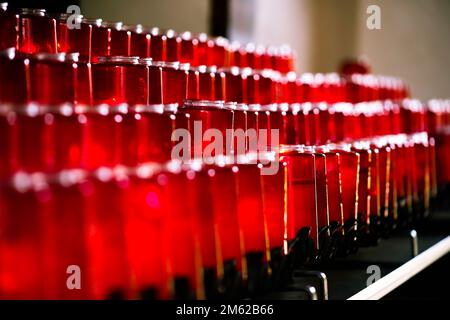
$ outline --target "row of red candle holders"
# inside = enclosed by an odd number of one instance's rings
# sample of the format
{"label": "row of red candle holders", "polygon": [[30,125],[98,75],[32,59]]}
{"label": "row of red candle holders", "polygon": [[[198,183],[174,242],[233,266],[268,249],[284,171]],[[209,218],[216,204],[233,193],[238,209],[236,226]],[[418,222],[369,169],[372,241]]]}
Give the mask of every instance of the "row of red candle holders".
{"label": "row of red candle holders", "polygon": [[[252,45],[240,46],[235,43],[231,44],[224,38],[211,38],[204,34],[195,36],[188,32],[178,34],[171,30],[161,33],[157,28],[147,29],[140,25],[132,26],[127,26],[120,22],[112,23],[105,22],[100,19],[89,20],[79,16],[69,18],[70,15],[64,14],[53,16],[46,14],[44,9],[23,9],[18,11],[8,10],[5,4],[0,10],[0,50],[12,47],[26,53],[71,53],[78,52],[83,61],[94,61],[100,56],[136,56],[161,61],[189,63],[194,66],[204,65],[222,67],[228,66],[249,67],[255,69],[271,69],[286,73],[294,70],[295,56],[292,50],[287,46],[266,48]],[[79,25],[79,29],[72,27],[72,22]]]}
{"label": "row of red candle holders", "polygon": [[[19,171],[30,172],[56,172],[61,170],[81,168],[89,170],[120,165],[132,167],[149,162],[165,162],[172,159],[172,150],[179,142],[171,139],[175,129],[186,129],[190,134],[187,151],[180,155],[189,158],[201,156],[210,143],[203,137],[209,129],[219,130],[223,139],[222,150],[217,150],[216,154],[228,155],[232,152],[237,155],[260,151],[275,150],[281,145],[318,145],[395,134],[409,134],[426,131],[441,141],[438,145],[439,150],[446,150],[446,128],[450,127],[450,113],[448,101],[431,101],[427,107],[414,100],[406,100],[399,104],[388,101],[356,104],[342,103],[333,105],[315,104],[273,105],[263,109],[251,109],[246,105],[206,101],[186,101],[182,108],[175,105],[132,106],[122,105],[115,107],[104,105],[93,107],[75,107],[66,104],[54,108],[33,104],[21,106],[0,105],[0,137],[3,142],[0,146],[0,178],[9,177]],[[444,156],[439,159],[442,181],[450,181],[444,161],[450,158]],[[244,144],[238,138],[238,128],[248,135]],[[233,140],[226,139],[228,130],[232,130]],[[201,121],[200,132],[196,133],[195,125]],[[278,137],[271,132],[278,129]]]}
{"label": "row of red candle holders", "polygon": [[[143,165],[132,169],[117,166],[114,170],[102,168],[96,171],[71,170],[52,175],[18,173],[0,186],[0,298],[99,299],[111,297],[134,298],[200,298],[256,296],[277,285],[280,276],[289,271],[284,269],[282,261],[301,262],[331,259],[346,245],[336,246],[331,243],[344,243],[345,238],[356,246],[378,236],[403,220],[419,218],[418,213],[426,212],[437,190],[434,140],[425,133],[410,135],[395,135],[343,144],[313,147],[291,146],[283,149],[277,162],[280,170],[274,175],[261,175],[261,168],[248,157],[235,164],[224,157],[209,165],[194,162],[182,165],[176,162]],[[69,290],[67,286],[67,268],[73,264],[81,269],[81,290]]]}
{"label": "row of red candle holders", "polygon": [[43,104],[56,105],[63,103],[85,104],[89,106],[104,103],[115,105],[122,103],[135,104],[168,104],[175,103],[182,104],[185,99],[200,100],[221,100],[229,102],[266,105],[276,103],[330,102],[357,102],[381,100],[400,100],[409,96],[403,83],[392,78],[369,75],[354,75],[348,78],[341,78],[337,74],[317,75],[307,74],[297,77],[294,73],[284,76],[272,71],[255,72],[250,69],[221,69],[201,67],[195,68],[185,64],[160,62],[132,57],[100,57],[98,62],[93,64],[78,62],[78,55],[52,54],[25,55],[9,48],[0,55],[0,101],[6,103],[26,103],[31,101]]}

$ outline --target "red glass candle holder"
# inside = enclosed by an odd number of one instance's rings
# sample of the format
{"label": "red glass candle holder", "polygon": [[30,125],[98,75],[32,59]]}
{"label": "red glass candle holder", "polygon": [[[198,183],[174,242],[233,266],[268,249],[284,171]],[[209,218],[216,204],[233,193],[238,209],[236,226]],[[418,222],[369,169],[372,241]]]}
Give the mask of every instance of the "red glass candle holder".
{"label": "red glass candle holder", "polygon": [[245,95],[247,90],[246,89],[246,83],[247,75],[241,71],[237,68],[231,68],[229,69],[221,69],[220,73],[223,73],[225,77],[224,90],[223,100],[229,102],[243,103],[248,100]]}
{"label": "red glass candle holder", "polygon": [[214,207],[212,194],[211,171],[204,169],[196,174],[194,181],[195,194],[195,198],[197,209],[194,214],[194,221],[195,235],[198,239],[199,249],[201,257],[201,263],[204,289],[206,298],[211,298],[217,294],[217,280],[223,277],[223,270],[224,268],[219,245],[219,241],[215,221]]}
{"label": "red glass candle holder", "polygon": [[287,163],[288,177],[288,190],[287,197],[288,205],[287,228],[287,240],[295,239],[300,232],[306,232],[313,241],[315,250],[319,248],[318,233],[318,222],[316,184],[315,155],[309,152],[305,152],[304,148],[294,147],[289,148],[285,147],[281,154],[283,161]]}
{"label": "red glass candle holder", "polygon": [[317,205],[317,220],[319,231],[320,232],[324,231],[328,233],[327,229],[330,224],[329,209],[328,192],[326,160],[326,155],[322,153],[316,152],[314,153],[315,159],[315,172]]}
{"label": "red glass candle holder", "polygon": [[112,56],[130,56],[131,48],[131,31],[124,27],[123,23],[119,22],[109,23],[103,22],[102,26],[111,30],[110,37],[110,50],[109,54]]}
{"label": "red glass candle holder", "polygon": [[168,202],[168,222],[170,232],[166,236],[169,245],[168,256],[175,288],[175,297],[179,294],[178,290],[183,291],[183,295],[191,298],[195,296],[199,298],[204,296],[203,286],[200,279],[201,271],[201,253],[198,236],[195,231],[195,213],[197,209],[196,202],[191,200],[196,198],[195,179],[195,171],[188,170],[177,174],[166,175],[167,179],[166,196],[170,199],[184,197],[183,201],[172,201]]}
{"label": "red glass candle holder", "polygon": [[238,215],[238,200],[236,191],[235,176],[237,171],[229,167],[220,167],[209,168],[208,172],[211,177],[211,191],[214,208],[214,219],[218,235],[220,252],[224,265],[233,265],[237,271],[245,270],[244,244],[240,231]]}
{"label": "red glass candle holder", "polygon": [[267,227],[264,217],[261,188],[261,172],[257,165],[247,164],[237,165],[238,170],[236,176],[236,184],[238,201],[237,206],[240,231],[242,232],[244,249],[247,256],[257,254],[262,256],[262,262],[269,262],[271,258],[267,255],[269,248],[269,244],[265,231]]}
{"label": "red glass candle holder", "polygon": [[39,53],[31,60],[30,67],[30,73],[31,99],[35,102],[46,105],[57,105],[65,103],[76,103],[76,97],[77,74],[78,62],[78,55],[54,54]]}
{"label": "red glass candle holder", "polygon": [[125,204],[123,200],[125,192],[125,186],[129,183],[127,178],[121,177],[121,181],[114,181],[112,173],[104,169],[98,172],[97,179],[90,179],[86,182],[90,185],[90,192],[86,193],[83,199],[84,205],[82,213],[84,217],[84,226],[87,231],[85,239],[86,241],[86,254],[88,263],[88,267],[84,272],[86,279],[90,284],[93,299],[122,298],[126,298],[126,290],[128,286],[128,265],[126,259],[126,252],[123,208]]}
{"label": "red glass candle holder", "polygon": [[172,30],[169,30],[165,32],[166,39],[166,60],[164,61],[173,62],[179,62],[181,57],[181,39],[176,32]]}
{"label": "red glass candle holder", "polygon": [[324,85],[324,101],[331,104],[341,102],[346,102],[345,80],[335,73],[325,74]]}
{"label": "red glass candle holder", "polygon": [[163,105],[150,105],[143,107],[135,107],[132,114],[136,121],[134,123],[136,135],[135,137],[129,136],[127,140],[122,141],[126,144],[129,139],[136,140],[137,148],[137,163],[141,164],[149,162],[156,162],[163,163],[169,161],[171,158],[172,144],[171,138],[175,125],[176,120],[179,116],[171,112],[165,112]]}
{"label": "red glass candle holder", "polygon": [[248,54],[244,47],[238,42],[232,42],[228,49],[228,61],[227,65],[231,67],[245,68],[249,67],[248,58]]}
{"label": "red glass candle holder", "polygon": [[189,66],[176,63],[154,62],[151,66],[160,67],[161,72],[162,98],[162,104],[173,104],[177,103],[180,105],[182,105],[187,96],[188,90],[188,72]]}
{"label": "red glass candle holder", "polygon": [[[339,153],[339,170],[341,182],[342,194],[342,207],[344,223],[353,229],[355,221],[357,220],[357,214],[359,206],[359,196],[358,198],[360,167],[360,154],[356,152],[351,151],[348,146],[332,146],[331,150],[334,152]],[[350,229],[345,228],[345,232]]]}
{"label": "red glass candle holder", "polygon": [[199,67],[199,83],[198,81],[199,86],[198,91],[199,89],[199,100],[208,100],[213,101],[218,100],[216,96],[215,86],[216,70],[215,68]]}
{"label": "red glass candle holder", "polygon": [[[131,296],[136,297],[165,299],[169,297],[169,271],[165,264],[168,259],[168,252],[169,245],[166,240],[165,232],[170,232],[168,223],[166,210],[168,209],[164,192],[165,185],[161,174],[160,179],[158,179],[157,172],[149,176],[137,177],[131,177],[129,187],[125,190],[126,204],[124,210],[126,250],[130,272],[130,276],[135,284],[131,286]],[[150,169],[150,173],[154,169]],[[150,246],[151,250],[147,250]]]}
{"label": "red glass candle holder", "polygon": [[417,191],[418,199],[420,207],[424,209],[424,216],[429,214],[432,187],[431,185],[432,177],[431,169],[432,165],[431,161],[430,146],[428,138],[426,134],[422,134],[415,136],[414,150],[416,163],[417,185]]}
{"label": "red glass candle holder", "polygon": [[31,101],[30,65],[30,60],[27,56],[17,52],[13,49],[2,52],[0,55],[0,100],[2,103],[23,104]]}
{"label": "red glass candle holder", "polygon": [[[0,220],[0,296],[4,299],[43,299],[45,287],[48,283],[44,279],[41,272],[45,270],[42,255],[44,246],[42,225],[44,216],[40,204],[39,194],[34,190],[30,176],[21,173],[14,176],[10,184],[3,184],[0,188],[0,209],[2,213]],[[31,271],[29,266],[34,266]]]}
{"label": "red glass candle holder", "polygon": [[56,172],[63,170],[80,168],[82,163],[81,161],[82,149],[82,131],[84,115],[80,115],[76,114],[74,108],[67,105],[63,105],[58,107],[52,114],[54,118],[52,130],[54,145],[54,165],[53,170]]}
{"label": "red glass candle holder", "polygon": [[[169,243],[165,241],[165,232],[170,232],[167,216],[167,206],[165,194],[166,181],[164,173],[158,176],[160,169],[147,165],[139,169],[136,176],[130,177],[129,184],[124,193],[126,204],[124,211],[124,232],[128,267],[129,266],[131,297],[169,299],[169,269],[167,268]],[[149,174],[143,174],[148,170]],[[144,250],[147,254],[141,254]]]}
{"label": "red glass candle holder", "polygon": [[208,47],[207,54],[207,66],[215,66],[219,68],[226,66],[227,54],[228,40],[224,38],[219,37],[217,38],[208,40],[207,49]]}
{"label": "red glass candle holder", "polygon": [[[228,145],[227,133],[227,129],[233,129],[233,109],[234,105],[230,104],[225,104],[221,102],[205,101],[186,101],[180,112],[185,114],[189,114],[188,118],[189,120],[188,126],[191,138],[191,156],[197,158],[201,158],[205,149],[209,146],[211,142],[204,139],[204,135],[208,129],[216,129],[220,131],[223,138],[221,144],[222,150],[222,154],[227,154],[230,149],[231,151],[231,145]],[[208,150],[212,152],[211,156],[219,155],[218,150]]]}
{"label": "red glass candle holder", "polygon": [[184,32],[180,35],[181,43],[181,50],[180,57],[179,61],[182,63],[189,63],[193,66],[197,66],[202,65],[199,63],[198,50],[198,44],[199,42],[197,38],[193,37],[191,33],[189,32]]}
{"label": "red glass candle holder", "polygon": [[76,110],[79,115],[78,120],[82,123],[83,134],[81,160],[83,169],[94,170],[100,167],[113,167],[118,164],[118,147],[115,143],[116,126],[118,125],[119,118],[109,112],[109,106],[104,105],[96,107],[90,107],[89,109],[81,110]]}
{"label": "red glass candle holder", "polygon": [[254,70],[262,70],[263,68],[263,60],[264,48],[261,46],[255,46],[254,44],[250,43],[246,45],[245,49],[247,53],[247,57],[248,67],[253,69]]}
{"label": "red glass candle holder", "polygon": [[110,56],[111,38],[111,29],[106,27],[102,26],[102,19],[88,20],[90,19],[83,19],[82,23],[84,23],[91,26],[92,30],[91,41],[91,50],[90,55],[91,61],[96,61],[98,57],[103,56]]}
{"label": "red glass candle holder", "polygon": [[138,57],[117,57],[100,57],[98,63],[93,64],[92,68],[93,90],[93,94],[94,104],[100,104],[105,103],[111,105],[117,105],[122,103],[135,104],[148,104],[148,99],[147,94],[148,72],[146,66],[139,63]]}
{"label": "red glass candle holder", "polygon": [[13,125],[16,117],[15,113],[11,110],[7,110],[6,108],[0,108],[0,135],[2,138],[3,143],[0,146],[0,180],[5,180],[13,174],[12,166],[11,162],[12,158],[13,146]]}
{"label": "red glass candle holder", "polygon": [[131,32],[130,41],[130,49],[129,56],[137,56],[141,58],[150,58],[150,41],[151,37],[150,32],[146,30],[143,26],[139,24],[135,26],[128,26],[124,29]]}
{"label": "red glass candle holder", "polygon": [[271,250],[272,249],[282,249],[284,245],[284,241],[286,237],[287,230],[286,227],[285,219],[287,215],[287,209],[285,201],[285,197],[287,192],[286,184],[287,172],[287,162],[279,162],[279,169],[275,175],[261,175],[261,184],[264,207],[263,205],[264,217],[266,221],[267,235]]}
{"label": "red glass candle holder", "polygon": [[150,57],[155,61],[166,61],[167,57],[167,39],[166,35],[160,33],[160,30],[157,28],[152,28],[150,34],[151,32],[150,49]]}
{"label": "red glass candle holder", "polygon": [[371,180],[371,172],[370,168],[372,159],[372,150],[358,150],[360,157],[359,183],[358,186],[358,218],[365,224],[370,224],[370,200],[369,191]]}
{"label": "red glass candle holder", "polygon": [[[83,172],[74,170],[63,172],[58,176],[56,181],[50,181],[50,201],[43,217],[45,217],[44,227],[45,241],[43,257],[48,272],[54,275],[51,279],[47,279],[46,289],[49,299],[92,299],[92,283],[82,281],[83,277],[83,270],[87,271],[89,268],[89,263],[87,257],[85,238],[89,232],[86,228],[84,210],[84,200],[93,190],[92,184],[87,180]],[[71,266],[79,267],[79,272],[81,272],[81,290],[70,290],[67,286],[68,268]],[[72,273],[77,269],[69,269]]]}
{"label": "red glass candle holder", "polygon": [[67,25],[67,21],[71,15],[68,14],[61,14],[56,17],[57,25],[57,41],[58,39],[57,49],[58,53],[79,53],[80,61],[90,61],[91,53],[92,25],[85,22],[83,22],[83,17],[80,15],[75,18],[75,23],[79,24],[79,28],[72,28]]}
{"label": "red glass candle holder", "polygon": [[41,52],[52,53],[57,53],[57,36],[56,19],[47,16],[44,9],[22,9],[20,12],[20,24],[21,28],[20,32],[19,49],[24,52],[32,54]]}
{"label": "red glass candle holder", "polygon": [[8,3],[2,3],[0,9],[0,51],[9,48],[18,48],[19,38],[19,15],[7,9]]}
{"label": "red glass candle holder", "polygon": [[12,165],[14,171],[37,172],[47,172],[53,168],[54,154],[54,141],[52,136],[52,132],[54,123],[54,119],[53,115],[44,111],[40,111],[37,105],[31,104],[17,113],[12,125],[13,135],[13,142]]}
{"label": "red glass candle holder", "polygon": [[[245,104],[237,104],[234,108],[233,117],[233,129],[234,131],[232,147],[233,145],[233,155],[242,155],[249,152],[257,152],[261,146],[259,144],[258,117],[258,111],[253,110],[255,109],[250,110],[249,106]],[[266,143],[263,147],[267,147]]]}
{"label": "red glass candle holder", "polygon": [[278,48],[277,49],[275,53],[273,65],[273,69],[280,72],[284,74],[291,72],[295,70],[295,54],[292,49],[288,46],[282,46]]}
{"label": "red glass candle holder", "polygon": [[342,204],[342,193],[340,171],[340,154],[337,152],[331,151],[327,146],[314,148],[318,151],[321,152],[325,155],[326,170],[328,202],[329,212],[329,216],[330,224],[334,224],[338,227],[344,225],[343,209]]}

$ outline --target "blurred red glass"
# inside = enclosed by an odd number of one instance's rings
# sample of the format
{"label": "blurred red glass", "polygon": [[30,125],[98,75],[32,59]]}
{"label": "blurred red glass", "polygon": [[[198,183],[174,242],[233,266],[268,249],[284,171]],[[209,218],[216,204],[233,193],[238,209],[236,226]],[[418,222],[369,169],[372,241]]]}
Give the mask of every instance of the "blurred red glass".
{"label": "blurred red glass", "polygon": [[198,39],[194,38],[190,32],[185,32],[180,35],[181,41],[181,52],[179,61],[182,63],[189,63],[193,66],[198,66],[200,65],[198,55],[198,43],[199,43]]}
{"label": "blurred red glass", "polygon": [[286,229],[285,218],[287,214],[287,209],[285,200],[286,191],[287,163],[281,162],[279,164],[279,169],[275,175],[261,175],[261,185],[263,201],[263,209],[267,235],[270,246],[270,249],[279,249],[283,248]]}
{"label": "blurred red glass", "polygon": [[[183,116],[174,114],[176,113],[164,112],[163,106],[149,106],[142,109],[137,108],[133,116],[136,120],[135,127],[136,133],[135,137],[129,137],[129,139],[136,139],[137,149],[137,163],[156,162],[162,162],[169,161],[171,158],[172,145],[171,136],[174,129],[177,118],[181,118]],[[124,141],[125,145],[128,141]]]}
{"label": "blurred red glass", "polygon": [[224,67],[226,63],[227,51],[228,42],[229,41],[224,38],[219,37],[217,38],[208,40],[208,44],[207,45],[208,49],[206,57],[207,57],[207,65],[210,66],[215,66],[219,68]]}
{"label": "blurred red glass", "polygon": [[47,283],[42,275],[45,270],[42,259],[43,245],[42,223],[43,213],[40,209],[40,194],[34,192],[30,177],[22,173],[15,176],[9,185],[1,185],[0,190],[0,232],[0,296],[4,299],[35,299],[44,297],[44,288]]}
{"label": "blurred red glass", "polygon": [[56,17],[57,25],[57,38],[58,42],[57,46],[59,53],[79,53],[80,57],[80,61],[89,61],[91,56],[92,25],[87,23],[83,20],[82,16],[76,16],[74,22],[79,24],[79,28],[75,28],[66,24],[70,16],[69,14],[61,14]]}
{"label": "blurred red glass", "polygon": [[300,149],[287,149],[282,152],[282,161],[287,162],[288,178],[288,189],[287,197],[288,205],[287,228],[287,240],[295,239],[298,233],[302,230],[307,230],[308,234],[314,242],[314,247],[317,249],[319,245],[318,238],[318,225],[316,183],[315,160],[315,155]]}
{"label": "blurred red glass", "polygon": [[57,53],[57,36],[56,19],[46,16],[45,9],[21,9],[20,14],[21,29],[20,32],[20,42],[19,47],[21,51],[32,54],[41,52],[52,53]]}
{"label": "blurred red glass", "polygon": [[130,49],[129,56],[137,56],[141,58],[150,58],[150,40],[151,36],[149,31],[145,30],[142,25],[137,25],[135,26],[130,26],[126,27],[126,30],[131,32],[130,45]]}
{"label": "blurred red glass", "polygon": [[118,162],[118,147],[115,143],[116,128],[121,124],[116,120],[120,120],[115,115],[110,113],[107,106],[100,106],[96,108],[91,108],[85,113],[80,114],[78,118],[82,125],[83,134],[82,147],[82,156],[81,154],[82,167],[90,170],[94,170],[100,167],[114,167]]}
{"label": "blurred red glass", "polygon": [[[228,150],[231,150],[231,146],[227,145],[227,129],[233,129],[233,111],[231,107],[235,105],[225,104],[221,102],[207,101],[185,101],[183,108],[179,110],[183,114],[189,114],[188,120],[189,118],[188,128],[191,138],[191,155],[201,158],[206,148],[210,145],[211,141],[202,138],[208,129],[214,129],[219,130],[222,136],[222,142],[223,154],[227,153]],[[215,156],[218,155],[217,150],[208,150],[212,152],[211,156]],[[214,144],[221,143],[214,140]]]}
{"label": "blurred red glass", "polygon": [[52,132],[54,144],[54,169],[56,172],[61,170],[81,168],[82,141],[82,128],[83,124],[79,121],[85,116],[76,115],[73,109],[68,106],[61,106],[58,111],[52,114],[54,118],[52,129]]}
{"label": "blurred red glass", "polygon": [[0,9],[0,51],[9,48],[17,48],[19,39],[19,15],[7,9],[8,3],[2,3]]}
{"label": "blurred red glass", "polygon": [[175,289],[175,297],[179,296],[185,298],[202,297],[204,293],[202,283],[200,279],[200,270],[202,263],[198,237],[195,231],[195,227],[196,201],[190,201],[196,197],[194,185],[196,173],[190,170],[175,174],[166,175],[167,182],[166,195],[170,199],[178,198],[178,201],[168,201],[168,222],[170,231],[166,236],[168,240],[169,248],[168,253]]}
{"label": "blurred red glass", "polygon": [[236,184],[238,201],[237,205],[240,229],[243,236],[243,242],[246,254],[258,254],[262,256],[262,262],[268,262],[267,250],[269,249],[269,245],[265,231],[267,226],[264,217],[261,188],[261,172],[257,165],[248,165],[238,165],[238,172],[236,175]]}
{"label": "blurred red glass", "polygon": [[155,62],[154,65],[161,68],[161,72],[162,78],[160,83],[162,84],[162,104],[172,104],[177,103],[180,105],[182,105],[187,96],[188,86],[188,65],[181,65],[178,63],[159,63]]}
{"label": "blurred red glass", "polygon": [[4,103],[20,104],[24,104],[31,101],[30,67],[30,61],[28,57],[15,51],[14,49],[3,51],[0,55],[0,101]]}
{"label": "blurred red glass", "polygon": [[214,209],[214,222],[217,229],[219,248],[224,265],[234,265],[237,271],[242,271],[244,258],[244,244],[239,226],[238,211],[238,202],[235,179],[236,171],[229,167],[217,167],[208,171],[211,177],[211,190]]}
{"label": "blurred red glass", "polygon": [[148,177],[130,177],[129,186],[124,190],[126,203],[123,213],[124,219],[124,230],[127,259],[130,275],[130,297],[140,297],[146,299],[163,299],[169,297],[169,278],[167,264],[170,245],[166,240],[165,231],[169,232],[167,220],[167,206],[164,191],[166,183],[165,175],[159,175],[155,174]]}
{"label": "blurred red glass", "polygon": [[102,19],[97,19],[93,20],[83,19],[83,23],[86,23],[92,27],[91,50],[91,60],[96,61],[98,57],[102,56],[106,56],[110,55],[111,37],[111,29],[106,27],[102,26]]}
{"label": "blurred red glass", "polygon": [[129,182],[124,178],[120,181],[114,181],[112,178],[112,173],[102,169],[98,174],[98,179],[91,179],[86,183],[89,183],[91,189],[89,193],[85,195],[83,212],[84,218],[84,225],[86,232],[86,253],[88,264],[88,268],[84,271],[86,282],[89,282],[92,289],[92,294],[94,299],[118,298],[125,298],[126,290],[128,282],[128,271],[125,256],[124,219],[123,212],[123,206],[124,190],[120,185],[126,186]]}
{"label": "blurred red glass", "polygon": [[347,147],[337,147],[337,148],[331,150],[339,153],[339,165],[342,193],[342,201],[343,219],[346,224],[353,225],[357,218],[357,212],[359,207],[358,192],[359,188],[360,160],[360,153],[350,151]]}
{"label": "blurred red glass", "polygon": [[166,60],[164,61],[173,62],[178,62],[180,61],[181,53],[181,39],[176,32],[172,30],[168,30],[165,34],[167,40],[166,41]]}
{"label": "blurred red glass", "polygon": [[30,62],[30,75],[31,97],[32,101],[46,105],[57,105],[65,103],[75,103],[76,100],[77,68],[78,55],[54,54],[41,54],[36,55]]}
{"label": "blurred red glass", "polygon": [[167,39],[166,35],[161,34],[159,29],[154,27],[151,31],[150,50],[150,57],[155,61],[166,61],[167,57]]}
{"label": "blurred red glass", "polygon": [[121,57],[100,57],[98,63],[93,64],[92,68],[93,88],[93,92],[94,104],[100,104],[105,103],[111,105],[126,103],[131,105],[136,104],[147,104],[147,88],[148,78],[147,69],[145,65],[140,64],[137,57]]}

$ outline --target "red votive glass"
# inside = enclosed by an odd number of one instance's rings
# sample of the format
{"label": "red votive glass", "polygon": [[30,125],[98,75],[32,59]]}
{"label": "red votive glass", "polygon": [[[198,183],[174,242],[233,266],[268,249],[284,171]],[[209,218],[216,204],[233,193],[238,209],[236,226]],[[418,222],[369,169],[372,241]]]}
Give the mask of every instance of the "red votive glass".
{"label": "red votive glass", "polygon": [[3,103],[20,104],[24,104],[31,101],[30,65],[30,59],[25,55],[19,53],[14,49],[10,49],[0,53],[0,101]]}
{"label": "red votive glass", "polygon": [[116,128],[120,122],[120,118],[111,113],[108,105],[99,105],[101,106],[87,108],[79,111],[78,119],[82,125],[83,134],[81,159],[83,168],[90,170],[94,170],[100,167],[114,167],[118,162],[118,146],[116,146],[115,141]]}
{"label": "red votive glass", "polygon": [[136,176],[130,177],[129,186],[125,189],[126,205],[124,209],[124,232],[126,248],[127,262],[129,267],[130,285],[131,291],[129,296],[137,298],[154,298],[163,299],[169,297],[169,269],[167,268],[169,243],[165,239],[165,232],[171,232],[168,226],[166,197],[164,193],[167,181],[164,174],[158,175],[159,168],[147,165],[139,168]]}
{"label": "red votive glass", "polygon": [[56,19],[47,16],[44,9],[21,9],[19,16],[20,16],[20,27],[21,25],[19,44],[19,49],[24,52],[32,54],[41,52],[52,53],[57,53],[57,36]]}
{"label": "red votive glass", "polygon": [[42,256],[43,248],[43,236],[42,231],[43,213],[40,209],[40,195],[34,190],[31,177],[23,173],[19,173],[13,177],[9,183],[2,183],[0,190],[0,209],[2,213],[0,217],[0,295],[1,299],[43,299],[47,281],[42,276],[42,272],[45,272]]}
{"label": "red votive glass", "polygon": [[172,143],[171,138],[172,132],[175,127],[175,122],[177,117],[174,113],[164,112],[164,105],[151,105],[147,106],[136,106],[132,115],[136,121],[134,123],[136,135],[134,138],[130,136],[122,142],[126,145],[128,139],[136,139],[137,149],[137,163],[158,162],[165,162],[171,160]]}
{"label": "red votive glass", "polygon": [[131,105],[138,104],[148,104],[147,91],[148,71],[145,65],[140,64],[137,57],[127,57],[117,56],[115,57],[99,57],[99,62],[92,65],[93,93],[94,104],[100,104],[105,103],[111,105],[117,105],[122,103],[126,103]]}
{"label": "red votive glass", "polygon": [[314,246],[317,250],[319,246],[318,237],[318,220],[317,203],[316,182],[315,159],[315,155],[300,146],[294,146],[290,147],[284,147],[281,154],[281,159],[287,163],[287,178],[288,188],[287,199],[288,203],[287,226],[287,240],[295,239],[298,233],[303,230],[307,230],[308,234],[314,242]]}
{"label": "red votive glass", "polygon": [[255,164],[242,164],[237,166],[238,170],[236,177],[236,184],[238,201],[237,205],[239,222],[240,229],[242,233],[244,246],[246,254],[251,254],[258,253],[263,255],[263,261],[268,262],[267,250],[269,249],[269,244],[266,238],[266,223],[264,216],[261,187],[261,169]]}
{"label": "red votive glass", "polygon": [[160,33],[160,30],[157,28],[152,28],[150,32],[151,33],[150,46],[150,57],[155,61],[166,61],[167,57],[167,39],[166,35]]}
{"label": "red votive glass", "polygon": [[87,23],[83,22],[83,18],[81,15],[75,17],[74,23],[79,24],[79,28],[72,27],[67,25],[67,22],[70,16],[69,14],[61,14],[56,17],[57,25],[57,38],[58,42],[57,45],[58,53],[79,53],[80,61],[89,61],[91,56],[92,25]]}
{"label": "red votive glass", "polygon": [[150,58],[150,42],[151,36],[149,31],[145,30],[142,25],[139,24],[135,26],[129,26],[125,27],[126,30],[131,32],[130,43],[130,49],[129,56],[137,56],[141,58]]}
{"label": "red votive glass", "polygon": [[7,9],[8,3],[1,3],[0,6],[0,51],[9,48],[17,48],[19,40],[19,15]]}
{"label": "red votive glass", "polygon": [[78,54],[73,54],[67,55],[63,53],[55,54],[39,53],[30,60],[30,73],[31,99],[35,102],[46,105],[57,105],[65,103],[75,103],[76,99],[78,67]]}
{"label": "red votive glass", "polygon": [[91,26],[92,30],[91,41],[91,50],[90,55],[91,61],[96,61],[98,57],[102,56],[106,56],[110,55],[111,37],[111,28],[106,27],[102,26],[102,19],[88,20],[90,19],[83,19],[82,23],[86,24]]}
{"label": "red votive glass", "polygon": [[90,188],[93,188],[84,197],[84,208],[83,212],[84,218],[84,225],[87,231],[86,236],[86,252],[88,264],[88,268],[84,272],[87,281],[89,282],[92,289],[92,294],[94,299],[103,299],[119,297],[125,298],[128,284],[128,266],[126,262],[125,249],[124,221],[123,208],[125,204],[123,200],[125,192],[125,187],[130,182],[124,177],[120,177],[120,181],[115,181],[112,172],[106,169],[98,170],[95,178],[89,179]]}
{"label": "red votive glass", "polygon": [[130,56],[131,48],[131,31],[124,27],[123,22],[116,22],[112,23],[104,22],[103,25],[105,27],[111,29],[110,40],[110,56]]}

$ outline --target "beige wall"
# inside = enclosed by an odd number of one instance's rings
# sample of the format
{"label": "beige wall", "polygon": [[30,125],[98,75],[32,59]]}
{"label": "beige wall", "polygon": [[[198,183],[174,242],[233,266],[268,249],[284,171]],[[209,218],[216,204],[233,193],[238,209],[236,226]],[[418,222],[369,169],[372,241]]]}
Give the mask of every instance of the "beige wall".
{"label": "beige wall", "polygon": [[[450,0],[361,0],[359,12],[360,19],[356,28],[359,32],[358,53],[367,55],[371,62],[375,71],[381,73],[397,75],[408,81],[412,88],[413,95],[423,99],[428,99],[434,97],[445,97],[450,98]],[[371,31],[365,28],[365,10],[368,4],[377,4],[381,7],[382,19],[382,30]]]}
{"label": "beige wall", "polygon": [[[231,0],[230,39],[246,42],[251,41],[268,45],[290,44],[298,53],[297,68],[299,72],[324,72],[335,71],[344,58],[365,55],[373,65],[374,72],[400,76],[410,83],[415,96],[424,99],[435,97],[450,97],[450,0]],[[195,32],[209,31],[209,20],[210,0],[81,0],[83,13],[88,16],[132,23],[137,23],[164,28],[172,28],[178,31],[189,30]],[[381,9],[382,30],[368,30],[366,26],[366,9],[369,4],[379,4]]]}
{"label": "beige wall", "polygon": [[[342,60],[348,57],[366,56],[373,66],[373,72],[400,76],[410,84],[414,95],[422,99],[428,99],[432,97],[450,97],[450,0],[231,0],[234,8],[232,12],[239,12],[231,26],[231,36],[241,40],[251,39],[264,44],[274,44],[289,43],[298,53],[297,71],[326,72],[335,71]],[[381,7],[382,30],[369,30],[366,26],[367,15],[366,10],[369,4],[375,4]],[[255,17],[243,24],[238,20],[246,17],[239,8],[247,2],[254,2]],[[247,27],[246,33],[242,26]]]}
{"label": "beige wall", "polygon": [[177,31],[205,32],[209,31],[209,11],[210,0],[81,0],[82,13],[86,16],[94,18],[102,18],[106,20],[117,21],[121,21],[132,24],[141,24],[151,27],[155,26],[164,29],[173,29]]}

